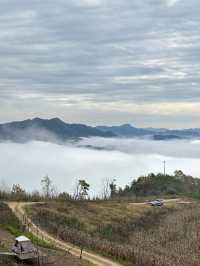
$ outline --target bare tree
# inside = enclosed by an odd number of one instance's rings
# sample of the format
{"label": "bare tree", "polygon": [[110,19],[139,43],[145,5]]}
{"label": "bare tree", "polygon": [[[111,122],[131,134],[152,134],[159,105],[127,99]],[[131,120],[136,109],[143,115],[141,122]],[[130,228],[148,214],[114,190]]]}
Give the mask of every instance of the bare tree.
{"label": "bare tree", "polygon": [[73,194],[73,199],[77,200],[80,193],[80,189],[79,182],[77,179],[76,181]]}
{"label": "bare tree", "polygon": [[49,179],[48,175],[44,177],[43,177],[41,181],[43,192],[45,197],[48,198],[50,197],[52,186],[52,182],[50,178]]}
{"label": "bare tree", "polygon": [[50,197],[53,198],[57,198],[59,194],[57,187],[55,185],[51,185],[50,192]]}
{"label": "bare tree", "polygon": [[9,193],[11,189],[10,188],[4,179],[1,179],[0,182],[0,190],[4,192]]}
{"label": "bare tree", "polygon": [[110,197],[110,184],[111,182],[109,178],[105,178],[107,179],[103,179],[102,182],[102,189],[100,197],[105,200],[109,199]]}

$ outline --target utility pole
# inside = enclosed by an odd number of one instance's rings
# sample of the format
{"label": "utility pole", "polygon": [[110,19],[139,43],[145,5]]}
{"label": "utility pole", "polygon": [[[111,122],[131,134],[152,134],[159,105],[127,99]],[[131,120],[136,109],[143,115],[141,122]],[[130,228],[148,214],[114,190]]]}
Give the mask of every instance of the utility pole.
{"label": "utility pole", "polygon": [[166,174],[166,161],[164,159],[163,163],[164,173],[164,177]]}

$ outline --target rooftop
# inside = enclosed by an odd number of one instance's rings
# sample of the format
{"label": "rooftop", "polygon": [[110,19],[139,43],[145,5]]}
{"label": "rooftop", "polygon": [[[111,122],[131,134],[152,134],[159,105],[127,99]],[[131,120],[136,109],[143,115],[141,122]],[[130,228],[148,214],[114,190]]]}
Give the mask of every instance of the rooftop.
{"label": "rooftop", "polygon": [[30,241],[30,239],[25,236],[20,236],[15,239],[15,240],[19,242],[23,242]]}

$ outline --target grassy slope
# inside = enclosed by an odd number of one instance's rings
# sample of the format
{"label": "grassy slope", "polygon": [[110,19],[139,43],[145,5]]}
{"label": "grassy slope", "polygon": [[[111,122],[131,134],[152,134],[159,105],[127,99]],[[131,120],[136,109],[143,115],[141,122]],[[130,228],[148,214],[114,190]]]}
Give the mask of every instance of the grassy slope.
{"label": "grassy slope", "polygon": [[[145,218],[151,212],[152,208],[146,205],[142,206],[136,206],[125,203],[119,203],[110,201],[100,202],[76,202],[70,201],[66,203],[60,202],[52,202],[48,204],[35,206],[28,210],[29,214],[33,217],[36,223],[43,224],[44,227],[48,226],[48,221],[46,224],[46,218],[49,218],[52,223],[49,227],[52,233],[58,233],[57,230],[61,229],[67,225],[69,228],[87,233],[93,236],[97,236],[109,240],[113,240],[117,242],[118,238],[119,232],[113,232],[118,230],[122,225],[132,224],[134,222],[140,223],[140,219],[141,217]],[[56,222],[55,226],[53,226],[53,221]],[[57,220],[59,223],[57,224]]]}
{"label": "grassy slope", "polygon": [[52,246],[50,246],[50,244],[34,236],[29,232],[25,231],[23,227],[15,216],[12,212],[7,206],[7,205],[1,202],[0,203],[0,214],[1,212],[0,219],[0,228],[5,230],[12,234],[13,236],[18,237],[16,236],[24,235],[31,239],[33,243],[42,247],[52,248]]}
{"label": "grassy slope", "polygon": [[[30,238],[35,245],[39,245],[41,250],[46,254],[48,254],[48,259],[52,266],[61,266],[65,265],[78,266],[92,266],[92,264],[84,261],[80,261],[79,259],[64,252],[52,249],[50,245],[44,241],[35,237],[31,233],[24,231],[18,220],[12,213],[10,209],[5,204],[0,202],[0,251],[9,251],[12,244],[13,244],[15,236],[24,235]],[[14,259],[10,258],[0,257],[0,266],[16,266],[18,265]],[[24,266],[27,264],[23,264]]]}
{"label": "grassy slope", "polygon": [[[42,248],[40,246],[39,250],[49,256],[47,258],[49,264],[44,265],[61,266],[67,265],[74,266],[93,266],[85,261],[81,261],[77,258],[65,252],[57,250],[52,249]],[[0,251],[7,251],[11,248],[10,247],[13,242],[14,238],[10,233],[1,229],[0,230]],[[0,266],[13,266],[22,265],[18,262],[13,258],[5,257],[1,257],[0,255]],[[39,265],[35,262],[31,263],[23,263],[23,266],[34,265]]]}
{"label": "grassy slope", "polygon": [[[34,207],[28,210],[34,221],[50,232],[65,240],[89,249],[93,249],[100,253],[120,260],[122,259],[124,265],[134,265],[137,255],[133,254],[132,246],[134,245],[132,236],[139,230],[150,230],[155,227],[168,215],[178,211],[177,207],[173,204],[163,208],[153,208],[146,205],[131,205],[126,202],[111,202],[107,201],[103,202],[69,202],[64,203],[58,202],[45,203],[47,204]],[[123,259],[128,258],[129,263]],[[139,252],[138,247],[136,253]]]}
{"label": "grassy slope", "polygon": [[125,219],[132,218],[136,218],[141,216],[147,210],[151,209],[149,206],[145,205],[141,207],[129,204],[125,202],[106,201],[88,202],[81,202],[69,201],[67,202],[55,202],[47,203],[43,205],[39,205],[41,209],[47,209],[54,213],[58,213],[65,216],[69,218],[69,217],[77,219],[80,223],[84,223],[88,230],[93,229],[101,223],[106,224],[114,222],[120,222]]}

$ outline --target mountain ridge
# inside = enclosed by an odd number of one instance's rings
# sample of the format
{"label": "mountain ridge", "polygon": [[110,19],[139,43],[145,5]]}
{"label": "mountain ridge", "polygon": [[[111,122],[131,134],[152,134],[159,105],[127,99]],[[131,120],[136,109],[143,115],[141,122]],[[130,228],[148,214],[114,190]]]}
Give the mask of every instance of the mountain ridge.
{"label": "mountain ridge", "polygon": [[187,139],[200,138],[200,128],[179,129],[156,128],[140,128],[132,126],[129,124],[123,124],[125,125],[113,126],[97,126],[96,128],[100,129],[100,130],[105,132],[108,131],[113,133],[120,137],[148,137],[155,140],[164,140],[183,139]]}
{"label": "mountain ridge", "polygon": [[115,137],[134,138],[132,137],[141,138],[147,138],[152,139],[157,141],[166,140],[196,139],[200,139],[200,128],[178,129],[156,128],[141,128],[133,126],[130,124],[124,124],[117,126],[98,126],[94,127],[79,123],[67,123],[57,117],[46,119],[36,117],[32,119],[28,119],[20,121],[15,121],[7,123],[0,124],[0,141],[25,142],[34,140],[39,141],[60,142],[64,142],[68,140],[77,140],[81,138],[96,137]]}
{"label": "mountain ridge", "polygon": [[99,129],[82,124],[70,124],[65,122],[58,118],[47,119],[43,119],[36,117],[36,118],[19,121],[9,122],[11,123],[0,124],[0,141],[4,141],[25,142],[33,140],[43,141],[58,142],[64,142],[70,139],[77,139],[85,137],[95,137],[93,136],[102,137],[112,137],[116,136],[113,133],[99,130]]}

